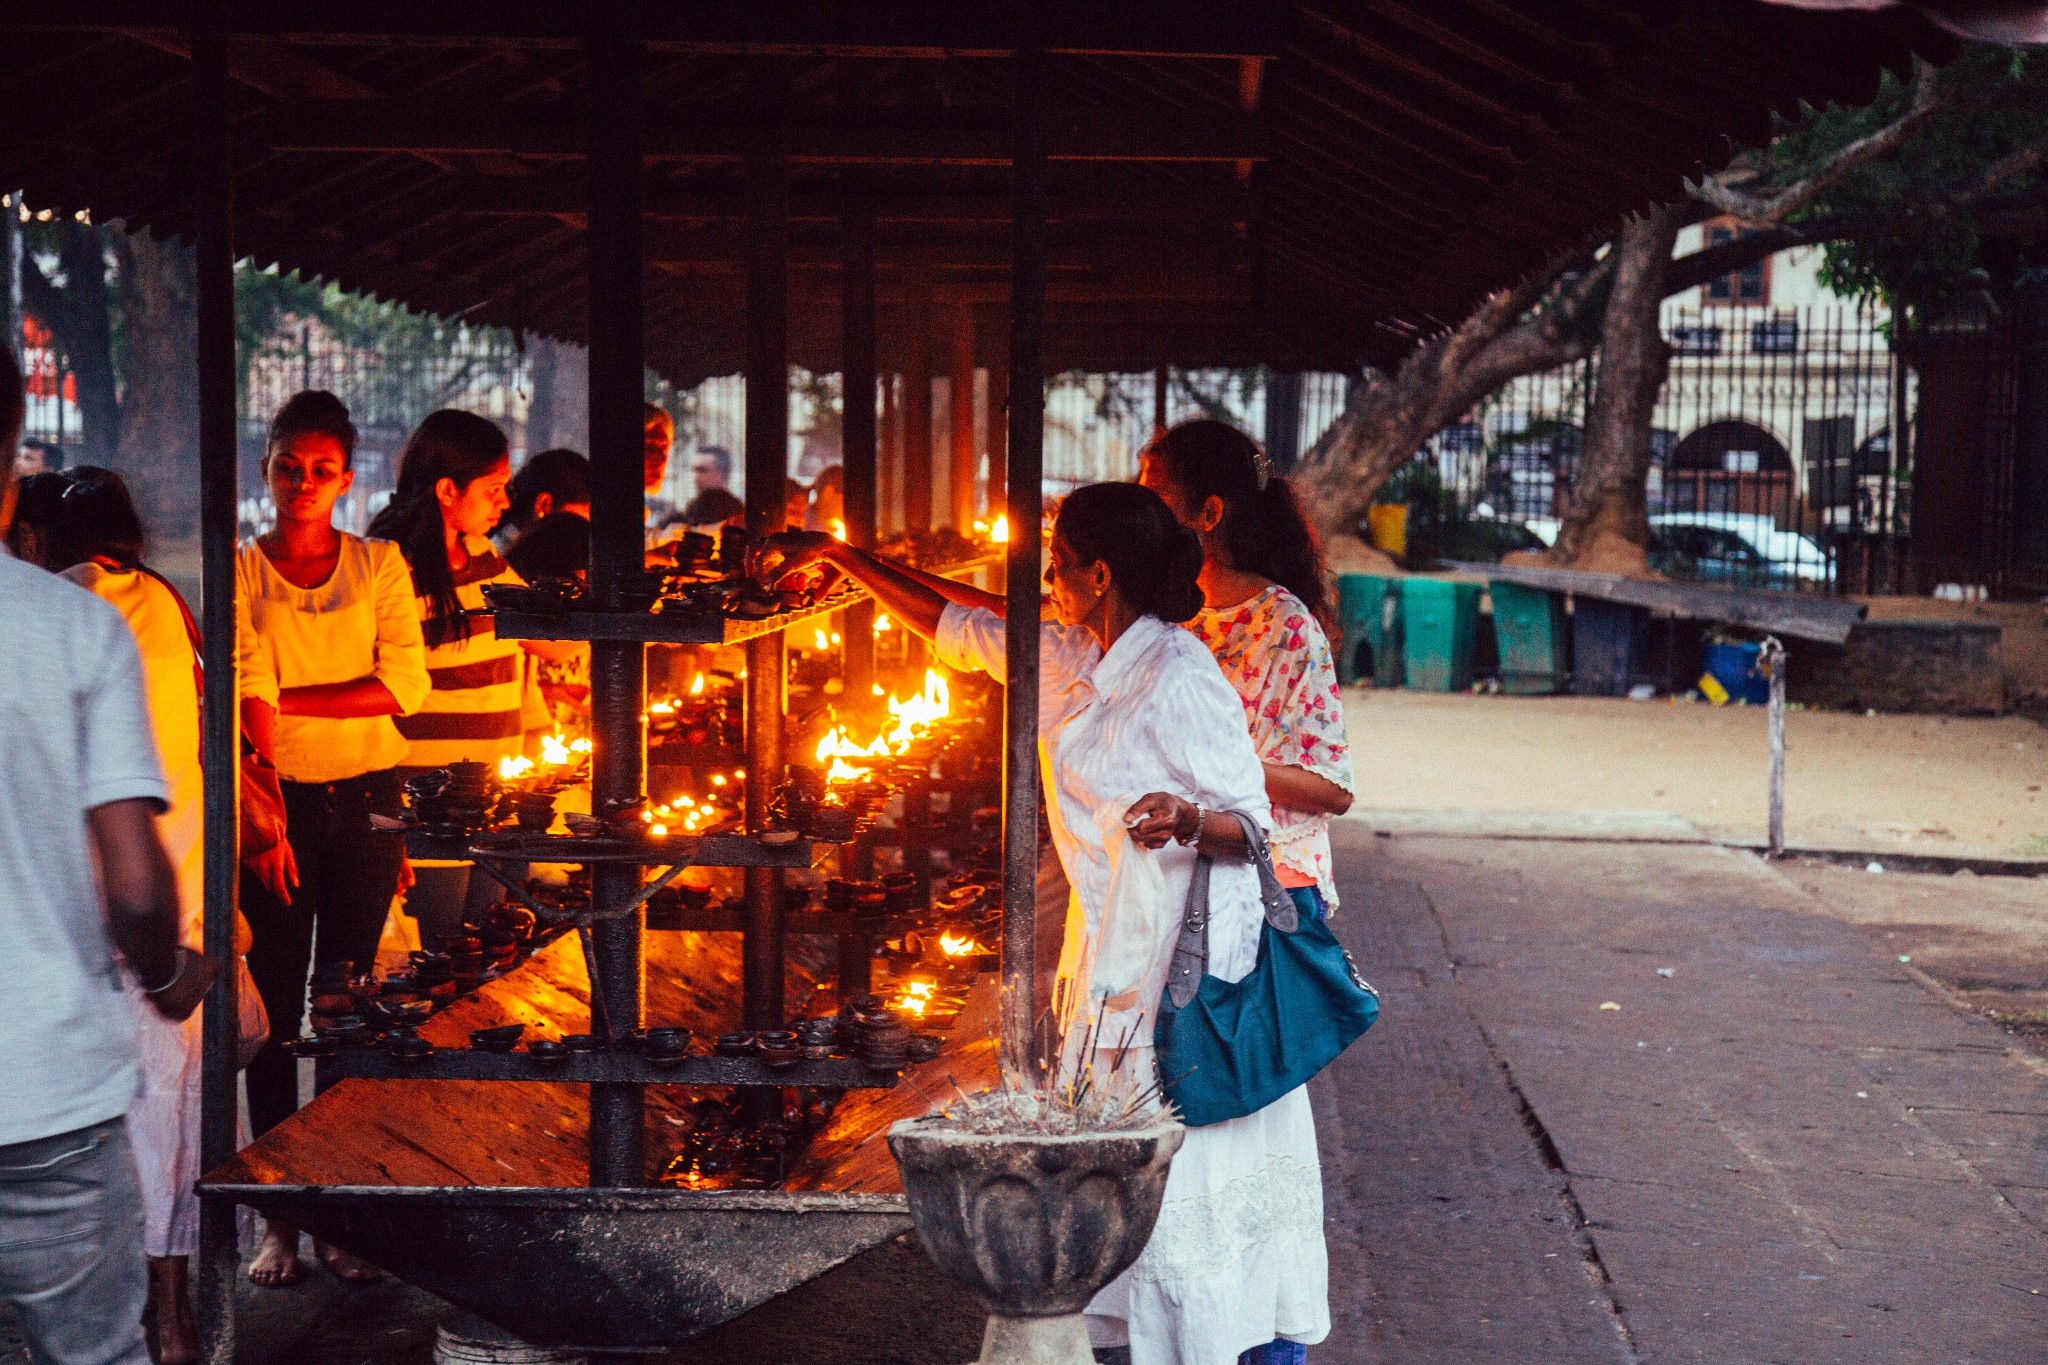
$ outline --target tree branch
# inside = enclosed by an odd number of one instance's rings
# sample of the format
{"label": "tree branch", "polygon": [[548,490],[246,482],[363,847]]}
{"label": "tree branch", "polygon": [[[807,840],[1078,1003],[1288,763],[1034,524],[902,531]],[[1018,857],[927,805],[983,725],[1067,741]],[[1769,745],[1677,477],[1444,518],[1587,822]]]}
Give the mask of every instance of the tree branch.
{"label": "tree branch", "polygon": [[1709,175],[1687,185],[1691,195],[1724,213],[1755,224],[1777,224],[1806,207],[1858,165],[1888,153],[1946,104],[1933,69],[1917,59],[1908,111],[1892,123],[1844,146],[1819,170],[1764,199],[1744,193]]}

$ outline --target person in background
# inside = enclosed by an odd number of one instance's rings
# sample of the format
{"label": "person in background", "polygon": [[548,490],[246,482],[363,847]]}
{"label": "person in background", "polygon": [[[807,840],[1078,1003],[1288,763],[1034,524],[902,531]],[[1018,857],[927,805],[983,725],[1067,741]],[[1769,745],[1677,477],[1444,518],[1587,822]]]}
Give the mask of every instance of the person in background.
{"label": "person in background", "polygon": [[[396,490],[370,525],[371,534],[395,541],[409,568],[432,687],[423,704],[397,721],[406,742],[405,775],[462,761],[498,762],[522,751],[526,726],[521,643],[498,638],[489,620],[468,614],[487,612],[486,585],[524,583],[486,539],[508,506],[509,448],[505,433],[489,419],[453,408],[430,413],[409,437],[400,454]],[[418,863],[418,882],[406,900],[426,942],[454,934],[468,901],[470,863],[462,862]],[[575,647],[559,642],[525,642],[524,650],[550,660],[567,659]]]}
{"label": "person in background", "polygon": [[[589,650],[587,644],[570,644],[570,657],[552,661],[529,655],[526,661],[529,686],[526,714],[526,748],[530,754],[539,746],[539,735],[580,728],[587,719],[589,692]],[[590,525],[587,519],[570,512],[557,512],[530,525],[505,554],[506,561],[528,583],[544,579],[583,579],[587,574],[590,555]]]}
{"label": "person in background", "polygon": [[785,479],[785,526],[791,528],[805,528],[807,520],[811,490],[807,485],[791,476]]}
{"label": "person in background", "polygon": [[[157,761],[139,651],[121,612],[75,585],[0,552],[0,621],[34,626],[10,631],[8,667],[0,672],[0,955],[8,974],[8,1003],[0,1012],[0,1055],[8,1059],[0,1095],[0,1295],[12,1304],[31,1358],[41,1365],[146,1365],[144,1211],[126,1115],[139,1085],[131,989],[168,1025],[190,1019],[219,969],[179,941],[179,880],[155,825],[169,794]],[[22,381],[10,348],[0,345],[0,449],[12,448],[23,414]],[[11,524],[16,492],[12,462],[0,464],[0,533]]]}
{"label": "person in background", "polygon": [[1319,918],[1337,907],[1328,821],[1351,808],[1355,786],[1337,674],[1323,625],[1331,610],[1321,554],[1287,480],[1272,473],[1265,455],[1244,433],[1225,423],[1204,419],[1180,424],[1155,436],[1140,454],[1140,482],[1160,494],[1182,524],[1200,535],[1205,555],[1200,581],[1205,606],[1187,626],[1207,645],[1242,701],[1255,745],[1264,765],[1275,820],[1271,843],[1277,874],[1304,912]]}
{"label": "person in background", "polygon": [[[42,566],[78,584],[121,611],[141,652],[144,684],[160,764],[166,777],[170,806],[158,824],[177,878],[181,911],[179,941],[194,952],[203,951],[203,781],[200,764],[200,647],[197,625],[177,590],[143,563],[144,532],[127,487],[113,471],[83,465],[63,476],[69,483],[44,542],[48,552]],[[201,1055],[199,1015],[176,1023],[162,1018],[138,988],[130,991],[139,1045],[142,1085],[127,1116],[144,1198],[143,1245],[149,1268],[149,1309],[159,1365],[189,1365],[198,1358],[197,1325],[188,1295],[189,1258],[197,1248]],[[242,926],[237,924],[237,952],[249,948]]]}
{"label": "person in background", "polygon": [[689,529],[714,534],[722,527],[729,524],[744,524],[745,505],[736,495],[723,488],[715,488],[697,494],[678,516],[678,520]]}
{"label": "person in background", "polygon": [[[309,965],[341,962],[368,973],[405,865],[401,836],[373,829],[370,816],[401,814],[399,765],[408,747],[394,720],[421,707],[431,688],[410,574],[399,546],[342,532],[333,526],[334,505],[352,488],[355,429],[342,402],[326,391],[306,391],[288,400],[271,421],[262,473],[276,508],[275,528],[242,546],[237,557],[238,664],[242,720],[259,772],[276,781],[286,817],[284,839],[270,846],[242,847],[241,903],[254,935],[248,964],[271,1021],[270,1040],[245,1071],[251,1127],[259,1136],[290,1116],[298,1105],[298,1063],[285,1046],[300,1035],[306,1008]],[[273,1218],[247,1274],[258,1286],[288,1286],[304,1276],[297,1226]],[[372,1279],[377,1272],[351,1255],[315,1241],[316,1254],[331,1272],[345,1279]]]}
{"label": "person in background", "polygon": [[55,473],[64,469],[66,461],[65,449],[57,443],[32,438],[22,441],[14,460],[14,473],[19,478],[24,479],[39,473]]}
{"label": "person in background", "polygon": [[674,418],[665,408],[653,403],[645,403],[643,409],[643,489],[646,499],[645,525],[652,529],[659,529],[669,521],[674,512],[674,503],[664,492],[668,465],[675,435]]}
{"label": "person in background", "polygon": [[509,505],[495,535],[506,545],[533,524],[557,512],[572,513],[587,520],[590,512],[589,461],[583,454],[566,448],[553,448],[529,457],[511,479],[507,489]]}
{"label": "person in background", "polygon": [[728,492],[735,459],[730,451],[720,446],[711,445],[698,448],[692,461],[693,493],[699,496],[715,490]]}
{"label": "person in background", "polygon": [[32,564],[44,565],[48,558],[46,546],[47,537],[58,516],[64,494],[71,482],[63,473],[51,471],[32,474],[14,484],[17,493],[14,519],[6,534],[6,547],[16,557]]}
{"label": "person in background", "polygon": [[[809,508],[801,524],[805,529],[825,532],[843,537],[845,533],[844,484],[844,466],[836,464],[821,469],[811,483]],[[800,523],[792,521],[792,527]]]}

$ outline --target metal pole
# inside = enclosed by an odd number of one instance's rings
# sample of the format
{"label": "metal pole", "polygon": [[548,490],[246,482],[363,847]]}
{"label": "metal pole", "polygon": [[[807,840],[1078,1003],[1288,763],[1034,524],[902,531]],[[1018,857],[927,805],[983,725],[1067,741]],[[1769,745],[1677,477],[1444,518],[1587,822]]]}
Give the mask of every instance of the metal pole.
{"label": "metal pole", "polygon": [[20,220],[24,205],[23,191],[17,190],[0,200],[0,210],[4,210],[4,222],[0,222],[0,266],[6,270],[6,297],[5,308],[6,344],[18,360],[26,359],[23,338],[24,313],[22,276],[25,242]]}
{"label": "metal pole", "polygon": [[[877,539],[878,519],[874,222],[870,206],[853,207],[842,221],[842,451],[847,539],[855,547],[872,549]],[[875,677],[874,603],[865,598],[845,612],[842,623],[844,703],[850,712],[870,708]],[[842,935],[838,943],[837,986],[842,1003],[867,993],[872,984],[872,942],[867,934],[856,929]],[[846,848],[841,860],[842,874],[857,880],[872,876],[872,845],[865,836]]]}
{"label": "metal pole", "polygon": [[964,535],[974,520],[977,503],[976,491],[977,455],[975,436],[975,392],[976,358],[972,305],[964,299],[956,301],[952,310],[949,413],[951,438],[950,493],[952,526]]}
{"label": "metal pole", "polygon": [[[748,532],[756,540],[784,529],[788,463],[787,258],[787,166],[780,157],[756,155],[746,161],[748,219],[745,454]],[[774,632],[747,643],[746,719],[748,762],[745,796],[748,829],[759,830],[782,777],[786,671],[783,635]],[[746,869],[742,974],[744,1026],[750,1029],[776,1028],[784,1021],[784,937],[779,869]]]}
{"label": "metal pole", "polygon": [[[872,211],[864,205],[849,212],[843,221],[842,302],[842,355],[844,507],[849,544],[872,550],[878,533],[874,223]],[[873,602],[866,598],[846,612],[843,632],[845,696],[850,707],[867,707],[874,679]]]}
{"label": "metal pole", "polygon": [[[592,592],[605,607],[617,608],[621,581],[644,570],[643,431],[643,341],[640,112],[641,51],[613,14],[607,13],[584,43],[586,66],[590,346],[588,382],[592,499]],[[644,645],[631,642],[592,643],[592,792],[598,812],[626,807],[644,796]],[[643,1093],[638,1085],[590,1086],[590,1184],[598,1187],[639,1186],[645,1181]],[[644,911],[593,925],[590,950],[606,1028],[618,1035],[642,1025]],[[632,900],[639,890],[640,869],[618,865],[592,867],[592,898],[597,906]]]}
{"label": "metal pole", "polygon": [[[235,581],[237,405],[231,140],[226,43],[222,33],[202,29],[191,37],[195,147],[197,332],[203,652],[203,942],[207,955],[220,963],[232,963],[239,877],[239,732],[236,662]],[[201,1169],[213,1172],[236,1152],[237,1074],[234,1052],[238,1031],[237,972],[222,971],[202,1006]],[[235,1355],[235,1286],[240,1272],[234,1202],[211,1196],[202,1198],[196,1281],[202,1358],[214,1365],[230,1365]]]}
{"label": "metal pole", "polygon": [[1047,194],[1044,54],[1035,42],[1017,54],[1014,91],[1013,224],[1009,366],[1009,427],[1006,504],[1011,530],[1006,563],[1007,622],[1005,711],[1004,914],[1002,937],[1002,1061],[1009,1074],[1024,1081],[1035,1077],[1032,1054],[1037,1012],[1034,979],[1037,864],[1039,639],[1044,385],[1043,346],[1047,265]]}
{"label": "metal pole", "polygon": [[1781,642],[1776,637],[1766,637],[1762,644],[1760,661],[1769,676],[1768,738],[1769,742],[1769,818],[1768,839],[1770,856],[1776,858],[1784,855],[1784,778],[1785,732],[1786,654]]}
{"label": "metal pole", "polygon": [[903,415],[905,429],[903,471],[903,488],[906,528],[913,533],[929,530],[933,522],[932,485],[935,472],[933,459],[931,370],[929,349],[930,306],[930,265],[921,259],[911,261],[907,278]]}

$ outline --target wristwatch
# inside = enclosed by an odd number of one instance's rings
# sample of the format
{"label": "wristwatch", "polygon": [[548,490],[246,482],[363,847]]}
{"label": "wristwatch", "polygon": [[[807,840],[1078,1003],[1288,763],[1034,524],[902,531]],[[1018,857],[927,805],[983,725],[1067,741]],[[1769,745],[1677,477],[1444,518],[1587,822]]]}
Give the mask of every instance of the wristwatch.
{"label": "wristwatch", "polygon": [[1205,816],[1204,808],[1197,802],[1191,802],[1196,814],[1193,832],[1186,837],[1176,836],[1176,841],[1182,846],[1199,850]]}

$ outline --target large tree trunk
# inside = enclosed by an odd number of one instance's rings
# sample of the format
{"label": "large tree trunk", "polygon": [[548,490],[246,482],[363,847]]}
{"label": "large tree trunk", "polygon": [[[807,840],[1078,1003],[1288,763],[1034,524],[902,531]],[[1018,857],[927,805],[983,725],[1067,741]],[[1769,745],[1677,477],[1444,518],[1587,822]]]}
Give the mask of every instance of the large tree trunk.
{"label": "large tree trunk", "polygon": [[1604,261],[1566,280],[1570,267],[1585,262],[1562,257],[1547,271],[1514,290],[1497,293],[1456,328],[1420,343],[1391,374],[1372,373],[1352,389],[1343,414],[1301,459],[1289,476],[1327,553],[1342,557],[1376,491],[1438,431],[1461,417],[1481,399],[1508,380],[1582,359],[1589,351],[1611,268]]}
{"label": "large tree trunk", "polygon": [[197,532],[198,446],[198,403],[196,357],[196,271],[192,250],[173,241],[158,241],[143,232],[119,240],[127,335],[123,423],[117,463],[129,481],[141,514],[153,538],[187,538]]}
{"label": "large tree trunk", "polygon": [[72,375],[81,424],[78,447],[68,453],[68,464],[108,465],[114,461],[119,439],[121,419],[112,349],[104,234],[99,228],[67,220],[57,224],[58,262],[66,281],[60,288],[47,278],[32,257],[25,262],[23,281],[27,310],[48,328]]}
{"label": "large tree trunk", "polygon": [[1687,217],[1685,205],[1658,208],[1624,226],[1613,245],[1614,273],[1603,316],[1596,386],[1571,499],[1555,543],[1542,558],[1553,566],[1647,577],[1647,475],[1652,454],[1651,420],[1668,371],[1670,351],[1658,325],[1677,233]]}

